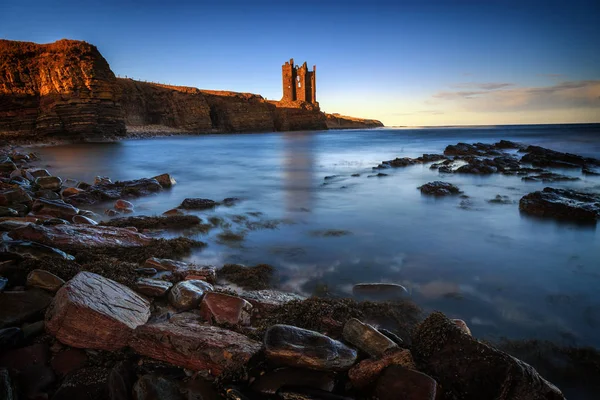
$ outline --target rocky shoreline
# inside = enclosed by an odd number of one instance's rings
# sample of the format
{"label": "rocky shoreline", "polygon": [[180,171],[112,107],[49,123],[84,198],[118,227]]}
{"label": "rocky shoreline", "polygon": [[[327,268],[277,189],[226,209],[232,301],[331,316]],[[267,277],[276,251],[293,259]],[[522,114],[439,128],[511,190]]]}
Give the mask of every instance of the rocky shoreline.
{"label": "rocky shoreline", "polygon": [[[114,182],[102,176],[92,183],[66,181],[45,170],[30,167],[36,156],[5,148],[0,161],[0,231],[3,236],[0,263],[0,398],[100,399],[383,399],[471,399],[564,399],[562,393],[526,363],[473,337],[466,323],[435,312],[425,318],[417,305],[398,295],[407,292],[400,284],[356,284],[354,293],[401,299],[392,301],[358,301],[347,299],[307,298],[273,289],[272,266],[198,265],[180,261],[193,248],[201,248],[206,244],[183,237],[158,240],[152,233],[157,229],[207,229],[211,222],[185,212],[234,205],[238,199],[184,199],[179,207],[158,216],[128,216],[134,198],[167,190],[177,182],[168,174],[130,181]],[[442,173],[508,173],[526,177],[547,172],[556,165],[595,172],[600,161],[504,141],[493,145],[463,144],[447,147],[444,155],[424,155],[416,159],[399,159],[383,162],[376,170],[429,162]],[[522,197],[520,210],[545,217],[595,221],[600,217],[598,195],[561,189],[547,189]],[[462,195],[459,188],[443,182],[431,182],[420,187],[424,195]],[[85,208],[95,204],[113,204],[106,214],[120,217],[107,221]],[[521,151],[521,159],[505,149]]]}

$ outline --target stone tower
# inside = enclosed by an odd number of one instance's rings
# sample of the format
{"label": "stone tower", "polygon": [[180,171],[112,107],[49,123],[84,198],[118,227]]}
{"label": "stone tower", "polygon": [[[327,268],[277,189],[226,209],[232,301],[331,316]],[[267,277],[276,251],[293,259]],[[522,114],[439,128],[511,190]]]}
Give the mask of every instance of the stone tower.
{"label": "stone tower", "polygon": [[302,66],[295,66],[293,58],[289,61],[282,65],[282,75],[283,93],[282,102],[305,102],[317,105],[316,96],[316,64],[313,68],[313,71],[309,71],[305,61]]}

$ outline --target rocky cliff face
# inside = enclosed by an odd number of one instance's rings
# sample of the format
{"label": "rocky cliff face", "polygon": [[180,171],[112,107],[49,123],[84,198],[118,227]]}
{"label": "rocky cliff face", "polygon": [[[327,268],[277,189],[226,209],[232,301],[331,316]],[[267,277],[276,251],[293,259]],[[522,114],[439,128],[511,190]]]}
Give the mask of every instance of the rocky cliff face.
{"label": "rocky cliff face", "polygon": [[43,142],[54,139],[83,140],[112,139],[142,133],[157,134],[174,132],[185,133],[258,132],[270,131],[317,130],[331,128],[358,128],[382,126],[381,122],[321,113],[318,106],[302,102],[287,103],[268,101],[257,94],[202,90],[196,88],[164,85],[116,78],[106,61],[95,47],[85,42],[65,40],[43,45],[33,43],[0,40],[0,138]]}
{"label": "rocky cliff face", "polygon": [[81,41],[63,40],[49,44],[41,44],[0,40],[0,136],[7,138],[17,137],[41,141],[57,138],[72,139],[89,139],[124,136],[126,132],[123,111],[119,104],[120,95],[114,75],[106,61],[94,46]]}

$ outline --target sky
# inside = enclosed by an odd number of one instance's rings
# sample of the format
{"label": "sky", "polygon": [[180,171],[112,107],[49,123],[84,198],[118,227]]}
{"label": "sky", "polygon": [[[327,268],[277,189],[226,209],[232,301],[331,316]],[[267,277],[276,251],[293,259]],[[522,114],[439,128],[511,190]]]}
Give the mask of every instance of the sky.
{"label": "sky", "polygon": [[289,59],[317,66],[317,98],[323,111],[380,120],[387,126],[476,125],[589,122],[600,122],[600,0],[519,0],[388,0],[309,0],[293,2],[282,0],[111,1],[54,1],[0,0],[0,38],[45,43],[65,38],[83,40],[96,45],[117,75],[170,84],[212,89],[257,93],[274,100],[282,98],[281,65]]}

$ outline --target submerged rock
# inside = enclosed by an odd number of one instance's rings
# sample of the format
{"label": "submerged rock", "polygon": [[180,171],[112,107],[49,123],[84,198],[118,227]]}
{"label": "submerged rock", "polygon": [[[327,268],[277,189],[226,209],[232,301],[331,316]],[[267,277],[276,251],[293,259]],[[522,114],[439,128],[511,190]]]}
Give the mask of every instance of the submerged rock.
{"label": "submerged rock", "polygon": [[176,180],[173,178],[167,173],[163,173],[163,174],[153,177],[152,179],[156,180],[163,188],[169,188],[176,184]]}
{"label": "submerged rock", "polygon": [[268,360],[276,364],[281,365],[319,370],[343,371],[350,368],[356,362],[357,354],[355,350],[338,341],[316,332],[287,325],[274,325],[267,330],[264,339],[265,354]]}
{"label": "submerged rock", "polygon": [[120,199],[115,202],[114,207],[117,211],[118,210],[126,212],[132,212],[134,208],[134,205],[130,202],[126,200]]}
{"label": "submerged rock", "polygon": [[197,198],[186,198],[179,207],[183,209],[198,210],[208,209],[216,207],[219,203],[209,199]]}
{"label": "submerged rock", "polygon": [[343,336],[346,341],[357,347],[357,348],[373,357],[380,357],[386,353],[399,347],[394,342],[370,325],[362,323],[361,321],[355,318],[352,318],[345,323],[343,330]]}
{"label": "submerged rock", "polygon": [[519,203],[519,209],[526,213],[541,217],[551,217],[559,219],[565,219],[594,222],[600,218],[600,195],[580,192],[566,189],[557,189],[548,187],[541,191],[537,191],[526,195],[522,197]]}
{"label": "submerged rock", "polygon": [[572,181],[576,181],[580,178],[549,172],[544,172],[536,175],[525,176],[525,177],[520,178],[524,181],[545,182],[551,182]]}
{"label": "submerged rock", "polygon": [[178,318],[170,321],[144,325],[137,328],[134,336],[130,342],[130,346],[139,354],[170,363],[185,368],[196,371],[204,370],[215,376],[220,375],[223,371],[236,369],[246,364],[261,348],[260,344],[238,333],[214,326],[202,324],[197,319],[187,318]]}
{"label": "submerged rock", "polygon": [[430,182],[419,187],[418,188],[421,192],[423,194],[437,196],[445,196],[449,195],[460,194],[461,192],[459,188],[449,183],[440,181],[433,181],[435,182]]}
{"label": "submerged rock", "polygon": [[434,377],[444,389],[446,393],[457,398],[478,400],[483,399],[512,400],[565,400],[560,390],[545,380],[529,365],[505,353],[480,342],[468,335],[441,313],[435,312],[418,325],[412,336],[412,352],[416,363],[420,370]]}
{"label": "submerged rock", "polygon": [[150,315],[150,306],[148,302],[130,289],[125,286],[96,274],[88,272],[80,272],[59,290],[46,314],[46,329],[61,342],[73,347],[109,350],[116,350],[126,346],[133,331],[137,326],[142,325],[147,321]]}

